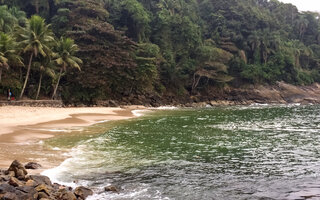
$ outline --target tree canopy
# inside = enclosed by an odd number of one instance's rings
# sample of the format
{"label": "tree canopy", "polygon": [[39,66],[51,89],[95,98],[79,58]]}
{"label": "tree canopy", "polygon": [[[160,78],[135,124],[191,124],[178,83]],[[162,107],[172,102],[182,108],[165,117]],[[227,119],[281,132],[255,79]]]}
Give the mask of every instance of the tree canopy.
{"label": "tree canopy", "polygon": [[[3,0],[0,7],[0,32],[6,34],[18,43],[14,52],[25,61],[38,62],[49,54],[56,66],[57,75],[62,66],[74,66],[78,68],[78,58],[83,61],[80,71],[72,68],[63,76],[59,76],[62,98],[77,101],[93,103],[98,100],[115,99],[126,101],[143,95],[150,97],[149,99],[172,95],[177,98],[193,95],[205,95],[209,88],[228,86],[237,87],[248,84],[271,84],[282,81],[298,85],[305,85],[320,81],[320,14],[312,12],[299,12],[294,5],[282,3],[276,0],[133,0],[44,0],[8,1]],[[55,37],[72,38],[78,50],[72,54],[77,60],[66,60],[63,54],[48,39],[29,39],[27,44],[19,31],[27,29],[31,24],[30,20],[40,17],[51,25],[39,26],[36,30],[43,31],[52,30]],[[7,72],[3,74],[2,88],[15,86],[19,91],[24,88],[21,79],[23,72],[28,71],[29,62],[23,62],[28,68],[9,68],[11,60],[4,53],[0,52],[0,67]],[[31,86],[37,83],[40,75],[31,69],[30,85],[27,89],[29,98],[33,94]],[[45,82],[42,87],[45,95],[57,89],[50,89],[59,79]],[[44,37],[51,37],[48,33],[38,35]],[[27,36],[37,36],[36,32]],[[27,22],[26,17],[31,18]],[[60,58],[54,58],[55,54]]]}

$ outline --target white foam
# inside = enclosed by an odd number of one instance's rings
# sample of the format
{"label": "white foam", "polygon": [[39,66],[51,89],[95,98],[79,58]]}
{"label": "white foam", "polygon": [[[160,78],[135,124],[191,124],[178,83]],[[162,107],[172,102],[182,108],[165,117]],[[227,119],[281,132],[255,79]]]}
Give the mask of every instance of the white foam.
{"label": "white foam", "polygon": [[161,106],[154,109],[163,110],[173,110],[178,109],[178,107],[172,106]]}
{"label": "white foam", "polygon": [[138,117],[143,116],[143,112],[144,113],[148,110],[135,110],[131,111],[134,116]]}
{"label": "white foam", "polygon": [[73,158],[71,158],[69,159],[67,159],[63,162],[57,167],[46,170],[41,173],[41,175],[44,175],[50,178],[52,182],[67,186],[75,188],[77,185],[76,183],[72,182],[61,181],[60,177],[59,179],[59,174],[64,174],[62,173],[68,169],[65,165],[68,165],[66,164],[70,162],[68,161]]}
{"label": "white foam", "polygon": [[97,124],[102,123],[109,122],[111,120],[103,120],[96,122]]}

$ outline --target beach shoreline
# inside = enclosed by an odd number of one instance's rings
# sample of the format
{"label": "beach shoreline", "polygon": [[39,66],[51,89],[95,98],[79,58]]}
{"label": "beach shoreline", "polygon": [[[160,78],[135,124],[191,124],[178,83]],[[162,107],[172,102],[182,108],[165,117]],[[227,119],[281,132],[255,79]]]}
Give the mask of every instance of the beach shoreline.
{"label": "beach shoreline", "polygon": [[[48,150],[41,144],[42,140],[54,137],[67,130],[78,129],[82,127],[88,127],[97,123],[110,121],[130,119],[137,116],[131,111],[138,109],[147,109],[142,106],[112,107],[79,107],[65,108],[43,107],[8,106],[1,106],[0,111],[0,168],[7,168],[13,160],[18,160],[23,163],[32,162],[38,162],[44,167],[39,170],[33,171],[31,172],[36,174],[42,171],[59,165],[66,157],[63,151]],[[37,152],[41,152],[42,156],[38,156]],[[42,155],[47,155],[47,158],[43,158]]]}

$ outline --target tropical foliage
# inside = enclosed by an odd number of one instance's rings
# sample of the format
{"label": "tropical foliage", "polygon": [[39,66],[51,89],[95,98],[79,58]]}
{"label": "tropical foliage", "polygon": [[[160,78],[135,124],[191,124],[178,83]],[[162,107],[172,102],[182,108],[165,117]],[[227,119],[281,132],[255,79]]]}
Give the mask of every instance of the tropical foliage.
{"label": "tropical foliage", "polygon": [[[194,95],[207,95],[211,89],[224,86],[237,87],[248,84],[273,84],[281,80],[292,84],[305,85],[320,81],[320,14],[312,12],[299,12],[294,5],[282,3],[276,0],[124,0],[26,0],[3,0],[0,9],[0,31],[17,43],[9,52],[23,60],[26,68],[17,67],[22,65],[7,56],[4,49],[0,49],[0,70],[5,71],[0,88],[13,87],[17,90],[28,91],[27,96],[32,98],[39,96],[39,86],[36,93],[32,85],[41,85],[44,96],[57,96],[57,90],[66,100],[93,103],[98,100],[115,99],[125,102],[133,102],[143,96],[151,102],[160,97],[181,99]],[[40,84],[43,75],[50,77]],[[46,67],[55,73],[44,73]],[[44,20],[52,24],[46,25]],[[36,29],[31,28],[33,22]],[[55,38],[62,36],[59,41]]]}

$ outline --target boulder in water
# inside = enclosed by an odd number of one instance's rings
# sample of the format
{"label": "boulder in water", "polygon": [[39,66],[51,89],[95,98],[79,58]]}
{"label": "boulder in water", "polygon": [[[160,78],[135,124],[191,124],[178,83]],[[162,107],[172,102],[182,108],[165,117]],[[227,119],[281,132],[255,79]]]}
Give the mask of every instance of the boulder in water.
{"label": "boulder in water", "polygon": [[113,185],[109,185],[111,186],[107,186],[103,189],[105,189],[105,191],[110,192],[119,193],[119,189],[115,186]]}
{"label": "boulder in water", "polygon": [[34,162],[30,162],[26,164],[25,167],[27,169],[38,169],[42,167],[40,164]]}
{"label": "boulder in water", "polygon": [[78,198],[85,199],[89,196],[93,194],[93,191],[92,190],[82,186],[78,187],[74,190],[74,193]]}
{"label": "boulder in water", "polygon": [[63,200],[77,200],[76,196],[70,191],[66,189],[60,189],[57,193],[56,199]]}

